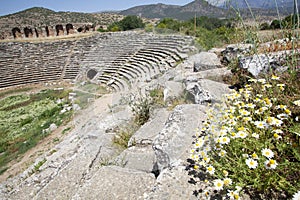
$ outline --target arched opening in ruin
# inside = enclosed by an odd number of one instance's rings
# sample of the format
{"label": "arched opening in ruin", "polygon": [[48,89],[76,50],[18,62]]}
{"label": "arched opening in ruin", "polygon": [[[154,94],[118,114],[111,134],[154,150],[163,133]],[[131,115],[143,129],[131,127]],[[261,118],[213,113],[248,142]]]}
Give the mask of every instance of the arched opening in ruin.
{"label": "arched opening in ruin", "polygon": [[92,69],[90,69],[87,73],[87,77],[91,80],[95,77],[98,72],[96,70]]}
{"label": "arched opening in ruin", "polygon": [[72,24],[67,24],[66,27],[67,35],[74,33],[73,32],[74,27],[73,26]]}
{"label": "arched opening in ruin", "polygon": [[82,26],[81,28],[80,26],[77,30],[78,32],[82,32],[83,30]]}
{"label": "arched opening in ruin", "polygon": [[56,32],[56,36],[64,35],[64,30],[62,25],[60,24],[55,26]]}
{"label": "arched opening in ruin", "polygon": [[26,38],[34,36],[33,35],[33,33],[31,28],[25,27],[24,30],[24,34]]}
{"label": "arched opening in ruin", "polygon": [[20,37],[18,36],[21,35],[21,30],[17,27],[16,27],[12,29],[12,33],[14,38]]}
{"label": "arched opening in ruin", "polygon": [[47,25],[45,28],[46,32],[46,36],[49,37],[50,35],[49,31],[49,27]]}

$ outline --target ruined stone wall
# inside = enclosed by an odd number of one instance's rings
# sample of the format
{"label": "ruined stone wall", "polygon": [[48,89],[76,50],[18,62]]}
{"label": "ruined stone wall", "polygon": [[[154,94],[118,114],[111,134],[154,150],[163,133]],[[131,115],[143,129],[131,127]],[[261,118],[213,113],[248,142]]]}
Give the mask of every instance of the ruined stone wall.
{"label": "ruined stone wall", "polygon": [[82,33],[93,31],[95,31],[95,27],[94,25],[86,24],[78,24],[74,25],[69,23],[69,24],[64,25],[60,24],[54,25],[56,26],[35,27],[15,27],[9,32],[4,32],[0,33],[0,39],[9,39],[28,38],[36,38],[49,37],[53,37],[67,35],[73,34]]}

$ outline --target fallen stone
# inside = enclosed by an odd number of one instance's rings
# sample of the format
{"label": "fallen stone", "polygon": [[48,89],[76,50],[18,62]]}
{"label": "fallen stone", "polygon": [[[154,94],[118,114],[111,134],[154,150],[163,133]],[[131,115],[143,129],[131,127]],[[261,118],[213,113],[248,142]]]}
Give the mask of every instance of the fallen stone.
{"label": "fallen stone", "polygon": [[56,124],[52,123],[49,127],[49,131],[51,132],[57,129],[58,128]]}
{"label": "fallen stone", "polygon": [[186,85],[186,87],[187,99],[196,104],[202,104],[206,102],[211,102],[212,100],[212,99],[208,91],[204,90],[198,82],[188,82]]}
{"label": "fallen stone", "polygon": [[230,93],[229,85],[222,83],[206,79],[199,79],[198,83],[199,83],[202,89],[206,91],[209,91],[209,95],[211,99],[212,103],[217,102],[221,102],[222,99],[224,94],[226,94]]}

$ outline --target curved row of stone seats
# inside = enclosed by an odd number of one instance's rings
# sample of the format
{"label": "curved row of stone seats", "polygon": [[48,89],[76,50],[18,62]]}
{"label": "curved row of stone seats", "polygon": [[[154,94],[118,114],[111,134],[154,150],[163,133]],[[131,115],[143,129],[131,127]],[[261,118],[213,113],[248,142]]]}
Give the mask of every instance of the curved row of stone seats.
{"label": "curved row of stone seats", "polygon": [[[107,66],[102,70],[102,74],[100,74],[97,78],[98,81],[110,87],[114,90],[124,88],[124,84],[129,84],[126,88],[130,88],[130,82],[134,82],[133,80],[135,76],[136,81],[147,81],[168,69],[168,68],[176,66],[177,63],[186,57],[185,53],[190,53],[183,48],[190,45],[193,41],[191,37],[186,38],[182,36],[175,36],[147,35],[146,33],[143,42],[139,42],[142,46],[134,53],[126,53],[120,56],[111,63],[111,66]],[[113,79],[113,77],[118,77],[118,79]],[[120,80],[125,80],[121,84]]]}
{"label": "curved row of stone seats", "polygon": [[175,35],[158,35],[140,32],[118,32],[116,33],[96,33],[89,37],[74,40],[50,42],[38,42],[34,43],[26,42],[0,43],[0,88],[5,87],[30,83],[66,79],[74,79],[82,72],[87,69],[93,69],[99,72],[94,80],[98,81],[107,85],[116,90],[120,90],[128,88],[128,83],[136,81],[146,81],[169,68],[172,67],[185,56],[185,47],[192,43],[192,38]]}
{"label": "curved row of stone seats", "polygon": [[56,81],[61,79],[62,71],[70,53],[70,47],[72,47],[75,41],[59,41],[57,42],[11,42],[7,43],[3,42],[0,43],[0,88],[35,83],[51,81]]}

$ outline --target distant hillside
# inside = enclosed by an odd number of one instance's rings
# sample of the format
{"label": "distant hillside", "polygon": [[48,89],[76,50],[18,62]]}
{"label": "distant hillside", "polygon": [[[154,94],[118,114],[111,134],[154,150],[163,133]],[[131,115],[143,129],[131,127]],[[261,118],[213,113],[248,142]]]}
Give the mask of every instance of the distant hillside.
{"label": "distant hillside", "polygon": [[159,4],[155,4],[139,6],[128,9],[120,12],[120,14],[125,15],[139,15],[143,17],[150,18],[174,18],[178,19],[183,20],[189,19],[195,16],[195,13],[198,16],[222,17],[224,17],[226,13],[225,10],[211,5],[204,0],[196,0],[184,6],[171,5]]}
{"label": "distant hillside", "polygon": [[[174,5],[156,4],[137,6],[120,12],[120,14],[125,15],[136,15],[145,17],[150,18],[174,18],[182,20],[190,19],[196,15],[198,16],[221,17],[237,16],[231,12],[233,10],[227,8],[238,8],[241,13],[243,17],[252,17],[245,0],[195,0],[190,3],[183,6]],[[252,9],[255,16],[276,17],[277,15],[276,5],[274,0],[248,0],[249,5]],[[281,15],[287,15],[293,13],[293,0],[284,0],[276,2]]]}
{"label": "distant hillside", "polygon": [[242,0],[207,0],[210,4],[221,7],[227,7],[232,6],[236,8],[248,8],[247,3],[251,8],[270,9],[274,9],[278,8],[281,11],[292,11],[293,7],[293,1],[295,0],[276,0],[278,1],[272,0],[246,0],[248,1]]}
{"label": "distant hillside", "polygon": [[4,31],[11,31],[12,28],[17,27],[42,27],[48,25],[52,25],[72,23],[76,24],[77,23],[88,23],[100,25],[106,25],[111,23],[123,17],[119,15],[111,13],[97,13],[93,14],[89,13],[69,12],[56,12],[45,8],[39,7],[35,7],[28,9],[13,14],[2,16],[0,18],[0,28],[1,32]]}

